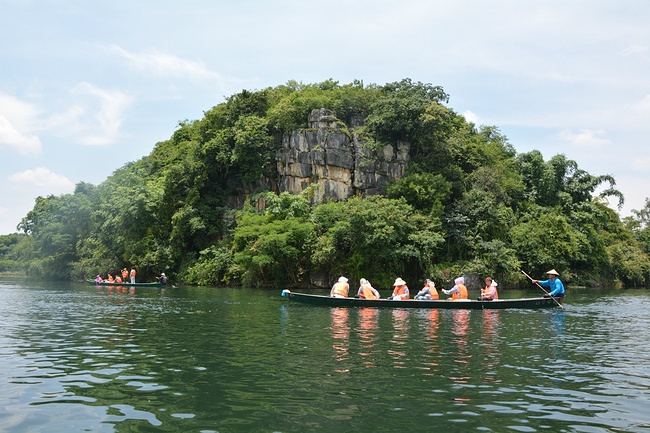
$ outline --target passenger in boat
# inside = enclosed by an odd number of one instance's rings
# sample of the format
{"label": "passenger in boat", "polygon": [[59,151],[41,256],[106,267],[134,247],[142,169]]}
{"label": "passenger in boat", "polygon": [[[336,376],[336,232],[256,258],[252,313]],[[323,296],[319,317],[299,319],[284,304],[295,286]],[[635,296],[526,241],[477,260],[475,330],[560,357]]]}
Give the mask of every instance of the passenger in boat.
{"label": "passenger in boat", "polygon": [[131,284],[135,284],[136,280],[135,282],[136,273],[135,269],[132,266],[130,273],[130,280]]}
{"label": "passenger in boat", "polygon": [[449,290],[441,290],[448,295],[452,295],[452,298],[448,299],[453,301],[464,300],[468,300],[468,294],[466,286],[464,284],[464,277],[460,277],[455,279],[455,284],[453,288]]}
{"label": "passenger in boat", "polygon": [[98,274],[95,279],[95,282],[103,282],[103,281],[102,277]]}
{"label": "passenger in boat", "polygon": [[110,274],[108,274],[108,282],[110,283],[114,283],[115,281],[112,275]]}
{"label": "passenger in boat", "polygon": [[123,281],[127,281],[127,279],[129,274],[126,268],[123,268],[122,272],[121,270],[122,280]]}
{"label": "passenger in boat", "polygon": [[167,276],[166,278],[165,273],[161,273],[161,276],[159,277],[157,277],[158,282],[159,282],[164,285],[166,285],[168,280],[167,281]]}
{"label": "passenger in boat", "polygon": [[348,295],[349,287],[348,280],[346,277],[341,276],[338,280],[334,285],[331,290],[330,297],[346,298]]}
{"label": "passenger in boat", "polygon": [[380,299],[379,293],[376,289],[372,287],[369,281],[364,278],[360,279],[360,286],[356,297],[363,298],[369,300]]}
{"label": "passenger in boat", "polygon": [[121,277],[118,275],[120,274],[116,275],[115,279],[115,283],[122,283],[123,281]]}
{"label": "passenger in boat", "polygon": [[388,299],[399,300],[405,300],[409,299],[410,295],[409,290],[404,280],[398,277],[394,283],[394,290],[392,296]]}
{"label": "passenger in boat", "polygon": [[486,281],[486,287],[481,290],[481,296],[477,299],[480,301],[490,301],[498,299],[497,286],[498,285],[491,277],[487,277],[485,281]]}
{"label": "passenger in boat", "polygon": [[418,292],[414,298],[416,300],[439,300],[439,295],[435,286],[435,284],[431,279],[427,279],[423,288]]}
{"label": "passenger in boat", "polygon": [[549,294],[545,294],[544,297],[564,298],[565,294],[565,289],[562,282],[559,278],[559,273],[554,269],[547,272],[549,279],[543,281],[537,280],[533,280],[534,283],[538,284],[543,287],[547,287],[551,290]]}

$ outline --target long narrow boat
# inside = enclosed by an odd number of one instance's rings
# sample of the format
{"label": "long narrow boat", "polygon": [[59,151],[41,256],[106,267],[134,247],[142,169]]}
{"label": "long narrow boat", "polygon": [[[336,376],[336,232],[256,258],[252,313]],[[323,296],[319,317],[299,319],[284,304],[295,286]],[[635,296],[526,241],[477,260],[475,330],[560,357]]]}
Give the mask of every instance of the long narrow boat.
{"label": "long narrow boat", "polygon": [[92,280],[87,280],[87,284],[98,286],[122,286],[145,287],[156,287],[164,285],[159,282],[150,282],[136,283],[124,282],[120,283],[110,282],[99,282]]}
{"label": "long narrow boat", "polygon": [[483,301],[472,300],[458,301],[436,300],[391,300],[387,299],[369,300],[361,298],[340,298],[318,295],[299,293],[292,292],[288,290],[284,290],[282,295],[287,297],[292,301],[306,304],[336,307],[368,307],[379,308],[383,307],[394,308],[414,308],[437,309],[473,309],[477,310],[488,309],[533,309],[559,307],[559,305],[556,299],[550,298],[532,298],[502,299],[491,301]]}

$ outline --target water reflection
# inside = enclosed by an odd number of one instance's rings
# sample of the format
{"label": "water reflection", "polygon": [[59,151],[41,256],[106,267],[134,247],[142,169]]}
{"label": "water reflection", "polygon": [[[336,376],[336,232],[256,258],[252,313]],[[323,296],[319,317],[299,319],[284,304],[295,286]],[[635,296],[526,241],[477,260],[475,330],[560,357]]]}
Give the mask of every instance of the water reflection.
{"label": "water reflection", "polygon": [[500,310],[491,310],[482,310],[483,319],[481,336],[482,340],[482,351],[484,375],[484,381],[497,383],[502,380],[496,378],[501,356],[499,346],[499,333],[501,325],[499,316],[501,312]]}
{"label": "water reflection", "polygon": [[[348,359],[349,353],[349,339],[350,333],[348,320],[349,318],[349,313],[347,308],[331,308],[331,324],[330,328],[333,341],[334,355],[336,361],[344,361]],[[349,372],[348,368],[334,370],[338,372]]]}
{"label": "water reflection", "polygon": [[411,310],[405,309],[392,309],[392,319],[393,333],[390,342],[392,345],[388,352],[392,356],[394,368],[408,368],[407,363],[408,360],[405,348],[408,342],[409,337],[409,317]]}
{"label": "water reflection", "polygon": [[374,356],[376,352],[375,348],[374,348],[378,330],[378,310],[374,308],[362,308],[358,310],[359,317],[358,334],[360,338],[360,349],[358,353],[362,357],[361,362],[364,367],[368,368],[373,367],[377,367]]}

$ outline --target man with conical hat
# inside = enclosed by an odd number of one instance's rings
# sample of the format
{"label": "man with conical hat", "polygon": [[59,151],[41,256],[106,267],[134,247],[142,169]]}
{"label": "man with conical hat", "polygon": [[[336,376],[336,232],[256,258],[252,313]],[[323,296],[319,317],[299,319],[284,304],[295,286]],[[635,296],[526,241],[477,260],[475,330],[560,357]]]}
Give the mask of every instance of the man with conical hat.
{"label": "man with conical hat", "polygon": [[543,281],[537,280],[533,280],[533,282],[538,284],[543,287],[547,287],[550,289],[550,293],[545,295],[544,297],[564,298],[565,294],[565,289],[562,282],[559,278],[559,273],[554,269],[547,272],[549,279]]}

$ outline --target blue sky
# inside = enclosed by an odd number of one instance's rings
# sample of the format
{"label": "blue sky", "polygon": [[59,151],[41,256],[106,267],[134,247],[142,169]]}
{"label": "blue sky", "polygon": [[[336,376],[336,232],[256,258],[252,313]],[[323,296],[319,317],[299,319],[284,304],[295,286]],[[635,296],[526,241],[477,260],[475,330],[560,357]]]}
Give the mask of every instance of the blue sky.
{"label": "blue sky", "polygon": [[593,175],[612,174],[626,199],[621,215],[643,207],[650,190],[650,3],[645,0],[580,1],[432,0],[330,0],[326,2],[237,0],[233,1],[96,1],[0,0],[0,234],[12,233],[40,195],[71,193],[78,182],[102,183],[115,169],[149,154],[156,142],[169,139],[179,121],[200,119],[207,110],[242,89],[257,90],[295,80],[310,84],[331,78],[345,84],[359,78],[366,83],[384,84],[406,78],[442,86],[450,96],[449,107],[478,124],[497,125],[519,153],[539,149],[547,159],[561,152]]}

